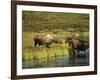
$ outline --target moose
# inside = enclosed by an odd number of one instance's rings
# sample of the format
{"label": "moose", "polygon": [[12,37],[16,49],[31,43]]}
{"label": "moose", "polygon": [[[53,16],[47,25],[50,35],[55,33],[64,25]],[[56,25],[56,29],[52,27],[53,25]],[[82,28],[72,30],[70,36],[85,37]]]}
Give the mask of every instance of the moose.
{"label": "moose", "polygon": [[78,39],[80,38],[73,36],[75,37],[71,36],[73,37],[67,37],[69,38],[65,39],[65,43],[69,43],[68,44],[72,49],[73,56],[75,56],[77,53],[77,56],[79,56],[81,51],[85,53],[86,55],[86,53],[89,49],[89,42],[84,40]]}
{"label": "moose", "polygon": [[48,48],[50,48],[50,45],[53,43],[57,43],[61,44],[62,43],[61,39],[59,39],[55,36],[53,36],[49,34],[45,35],[36,35],[34,38],[34,43],[35,47],[37,47],[43,45],[44,45]]}

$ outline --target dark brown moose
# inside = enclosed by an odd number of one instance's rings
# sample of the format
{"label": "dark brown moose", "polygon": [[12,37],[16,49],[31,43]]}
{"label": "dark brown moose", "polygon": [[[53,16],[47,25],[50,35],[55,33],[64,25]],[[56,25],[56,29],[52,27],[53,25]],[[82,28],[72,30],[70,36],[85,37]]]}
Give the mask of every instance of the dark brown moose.
{"label": "dark brown moose", "polygon": [[72,52],[75,57],[76,53],[79,57],[80,53],[80,51],[83,51],[86,57],[86,54],[87,56],[86,52],[89,51],[89,42],[87,41],[82,40],[76,37],[68,37],[65,41],[66,44],[67,42],[72,49]]}

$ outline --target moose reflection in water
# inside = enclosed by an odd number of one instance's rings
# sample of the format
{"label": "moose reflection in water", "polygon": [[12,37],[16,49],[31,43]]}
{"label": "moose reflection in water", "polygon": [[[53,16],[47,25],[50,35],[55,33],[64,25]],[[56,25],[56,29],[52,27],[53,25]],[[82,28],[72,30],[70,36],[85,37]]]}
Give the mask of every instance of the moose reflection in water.
{"label": "moose reflection in water", "polygon": [[30,68],[39,68],[56,67],[62,67],[79,66],[88,66],[89,64],[89,42],[84,40],[81,40],[78,36],[77,38],[76,34],[68,36],[69,37],[65,37],[62,39],[63,38],[56,36],[58,35],[52,35],[49,34],[45,35],[34,35],[33,42],[34,43],[33,47],[29,47],[29,49],[25,51],[25,54],[23,51],[23,69]]}

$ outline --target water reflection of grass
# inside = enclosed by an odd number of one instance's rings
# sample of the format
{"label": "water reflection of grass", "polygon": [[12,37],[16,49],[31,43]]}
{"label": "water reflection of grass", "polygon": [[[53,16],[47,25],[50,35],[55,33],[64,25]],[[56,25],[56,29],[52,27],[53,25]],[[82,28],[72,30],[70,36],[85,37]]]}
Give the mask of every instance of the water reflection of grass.
{"label": "water reflection of grass", "polygon": [[36,60],[37,59],[38,60],[46,58],[44,59],[46,59],[54,57],[60,56],[64,55],[62,56],[67,56],[68,54],[68,49],[67,51],[66,46],[62,47],[53,47],[49,48],[43,47],[37,48],[33,47],[32,49],[25,49],[23,52],[23,61],[25,62],[27,60],[33,60],[31,59]]}

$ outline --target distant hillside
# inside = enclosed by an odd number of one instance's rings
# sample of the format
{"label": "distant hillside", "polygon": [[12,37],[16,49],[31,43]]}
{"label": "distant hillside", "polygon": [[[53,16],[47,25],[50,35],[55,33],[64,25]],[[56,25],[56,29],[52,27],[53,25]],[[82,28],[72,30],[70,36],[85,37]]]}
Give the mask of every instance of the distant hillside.
{"label": "distant hillside", "polygon": [[22,14],[22,21],[23,31],[33,31],[35,32],[46,31],[44,32],[49,31],[54,31],[52,32],[57,31],[89,31],[89,16],[88,14],[84,14],[68,13],[56,13],[52,12],[54,13],[50,12],[39,12],[27,11],[23,11]]}

